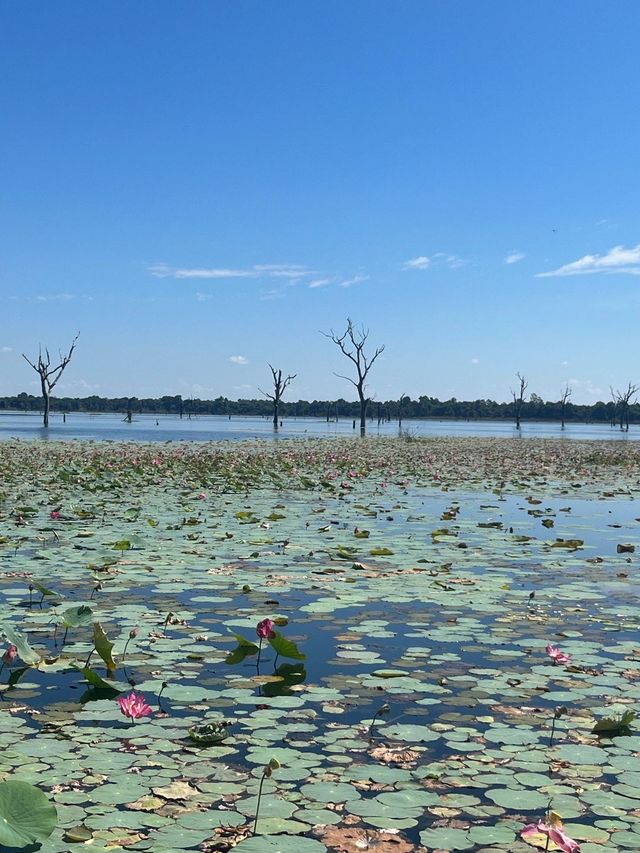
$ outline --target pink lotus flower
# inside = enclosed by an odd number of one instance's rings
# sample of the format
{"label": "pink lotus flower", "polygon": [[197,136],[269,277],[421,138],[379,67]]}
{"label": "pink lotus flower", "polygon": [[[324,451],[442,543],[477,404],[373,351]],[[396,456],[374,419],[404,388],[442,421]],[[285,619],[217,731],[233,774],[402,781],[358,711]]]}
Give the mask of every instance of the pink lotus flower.
{"label": "pink lotus flower", "polygon": [[17,648],[14,644],[10,644],[4,653],[2,657],[3,664],[10,665],[17,656]]}
{"label": "pink lotus flower", "polygon": [[129,695],[116,698],[122,714],[133,721],[138,718],[151,715],[153,713],[151,707],[145,703],[143,694],[137,694],[133,690]]}
{"label": "pink lotus flower", "polygon": [[261,639],[273,639],[275,635],[274,627],[275,623],[268,618],[266,618],[256,625],[256,634]]}
{"label": "pink lotus flower", "polygon": [[51,520],[56,520],[60,518],[60,512],[56,510],[50,512],[50,516]]}
{"label": "pink lotus flower", "polygon": [[546,651],[549,656],[553,659],[554,663],[565,664],[570,664],[572,659],[571,656],[563,652],[556,646],[552,644],[548,644],[546,647]]}
{"label": "pink lotus flower", "polygon": [[197,499],[200,500],[205,500],[207,497],[206,493],[202,492],[197,495]]}
{"label": "pink lotus flower", "polygon": [[522,829],[520,834],[522,839],[534,843],[536,840],[542,842],[545,838],[557,845],[557,848],[565,853],[580,853],[580,845],[565,833],[561,821],[557,818],[551,818],[549,822],[539,821],[534,824],[529,824]]}

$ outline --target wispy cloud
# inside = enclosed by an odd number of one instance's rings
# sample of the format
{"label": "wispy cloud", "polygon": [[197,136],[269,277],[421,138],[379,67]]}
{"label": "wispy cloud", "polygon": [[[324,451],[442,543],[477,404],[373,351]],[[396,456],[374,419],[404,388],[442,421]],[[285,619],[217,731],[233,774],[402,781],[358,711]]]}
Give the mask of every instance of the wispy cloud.
{"label": "wispy cloud", "polygon": [[553,271],[538,273],[537,277],[558,277],[599,273],[611,274],[618,273],[640,275],[640,243],[634,247],[629,248],[619,245],[612,248],[604,254],[585,255],[577,260],[566,264]]}
{"label": "wispy cloud", "polygon": [[229,361],[234,364],[239,365],[246,365],[250,362],[245,356],[241,355],[234,355],[229,357]]}
{"label": "wispy cloud", "polygon": [[404,270],[425,270],[430,267],[432,262],[428,256],[419,256],[415,258],[410,259],[403,263],[402,268]]}
{"label": "wispy cloud", "polygon": [[433,257],[433,259],[438,260],[446,264],[451,269],[458,269],[462,267],[466,264],[466,261],[458,256],[441,252],[437,252]]}
{"label": "wispy cloud", "polygon": [[148,266],[148,270],[155,278],[196,279],[214,279],[259,278],[297,278],[314,273],[304,265],[290,264],[259,264],[246,268],[205,267],[187,268],[173,267],[164,263]]}
{"label": "wispy cloud", "polygon": [[513,264],[517,263],[521,261],[526,257],[525,253],[518,250],[514,250],[505,256],[504,261],[507,264]]}
{"label": "wispy cloud", "polygon": [[348,288],[352,286],[369,280],[371,276],[363,274],[357,274],[349,279],[343,280],[338,282],[338,285],[343,288]]}
{"label": "wispy cloud", "polygon": [[480,358],[474,357],[471,359],[471,363],[475,365],[479,364],[479,359]]}
{"label": "wispy cloud", "polygon": [[417,270],[423,271],[428,269],[433,265],[439,264],[448,266],[451,269],[458,269],[466,264],[465,260],[455,255],[442,252],[437,252],[430,257],[422,255],[405,261],[402,265],[402,269],[406,271]]}
{"label": "wispy cloud", "polygon": [[66,302],[70,301],[75,297],[71,294],[67,293],[58,293],[54,294],[41,294],[36,296],[35,298],[37,302]]}
{"label": "wispy cloud", "polygon": [[308,288],[312,289],[324,287],[331,283],[331,278],[320,278],[318,279],[314,279],[308,283]]}
{"label": "wispy cloud", "polygon": [[204,302],[213,299],[214,293],[209,293],[197,291],[195,295],[197,302]]}
{"label": "wispy cloud", "polygon": [[13,347],[7,346],[4,346],[0,347],[0,352],[4,353],[8,353],[13,351]]}

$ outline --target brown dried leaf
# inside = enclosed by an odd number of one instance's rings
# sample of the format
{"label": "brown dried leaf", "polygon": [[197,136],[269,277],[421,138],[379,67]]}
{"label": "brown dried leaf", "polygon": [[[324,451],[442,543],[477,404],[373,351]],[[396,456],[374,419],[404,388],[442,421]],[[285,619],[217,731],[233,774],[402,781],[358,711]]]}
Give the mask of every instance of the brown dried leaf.
{"label": "brown dried leaf", "polygon": [[322,829],[319,835],[323,843],[333,850],[343,853],[381,853],[415,853],[419,848],[402,838],[397,831],[389,830],[372,830],[361,828],[350,828],[331,826]]}

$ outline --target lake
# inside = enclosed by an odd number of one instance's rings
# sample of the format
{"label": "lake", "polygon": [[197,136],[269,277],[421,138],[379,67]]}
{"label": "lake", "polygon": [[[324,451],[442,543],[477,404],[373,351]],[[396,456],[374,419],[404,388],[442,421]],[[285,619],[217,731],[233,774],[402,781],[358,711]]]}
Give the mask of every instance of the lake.
{"label": "lake", "polygon": [[[323,418],[286,418],[279,432],[274,433],[271,418],[234,416],[198,416],[191,419],[170,415],[136,415],[132,423],[125,423],[121,414],[98,414],[76,413],[68,414],[64,423],[62,414],[53,413],[48,430],[42,429],[40,413],[0,412],[0,440],[25,439],[159,442],[174,441],[248,440],[255,438],[307,438],[356,436],[359,431],[353,429],[351,418],[327,423]],[[405,434],[416,436],[532,437],[542,438],[638,440],[640,433],[635,427],[628,433],[604,424],[568,424],[564,431],[557,422],[525,422],[518,433],[511,421],[419,420],[403,420],[402,429]],[[372,436],[395,436],[399,433],[397,421],[378,423],[372,419],[368,424],[368,434]]]}

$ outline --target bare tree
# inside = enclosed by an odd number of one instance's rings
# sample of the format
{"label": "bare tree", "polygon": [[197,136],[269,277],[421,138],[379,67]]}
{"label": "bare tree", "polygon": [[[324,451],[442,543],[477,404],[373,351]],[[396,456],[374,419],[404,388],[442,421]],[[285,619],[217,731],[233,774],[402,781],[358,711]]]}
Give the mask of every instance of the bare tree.
{"label": "bare tree", "polygon": [[74,338],[67,354],[63,355],[59,350],[59,363],[54,367],[51,366],[51,358],[48,348],[44,348],[44,354],[41,345],[39,348],[39,355],[36,363],[32,362],[23,352],[23,357],[28,363],[38,374],[40,378],[44,407],[43,418],[43,426],[48,429],[49,423],[50,404],[51,392],[57,383],[71,359],[79,336],[79,332]]}
{"label": "bare tree", "polygon": [[398,402],[398,429],[401,434],[402,431],[403,407],[403,401],[406,395],[404,392],[400,396]]}
{"label": "bare tree", "polygon": [[367,407],[370,399],[366,394],[366,381],[371,368],[378,357],[385,349],[384,345],[376,348],[372,355],[368,356],[365,351],[365,347],[370,331],[361,326],[358,330],[351,319],[347,317],[347,327],[343,334],[339,335],[332,330],[328,333],[322,333],[333,342],[348,359],[353,362],[356,370],[356,379],[340,374],[334,374],[352,383],[357,390],[360,406],[360,436],[364,437],[366,430],[366,421]]}
{"label": "bare tree", "polygon": [[567,383],[561,391],[560,403],[561,405],[561,428],[564,429],[565,427],[565,417],[566,407],[569,400],[572,395],[572,388]]}
{"label": "bare tree", "polygon": [[279,425],[279,407],[282,396],[284,392],[292,380],[296,378],[296,374],[284,376],[281,369],[276,370],[270,363],[268,365],[271,371],[274,390],[273,393],[274,394],[260,390],[264,395],[273,401],[273,427],[277,432]]}
{"label": "bare tree", "polygon": [[633,384],[629,382],[627,387],[624,391],[616,390],[610,387],[611,394],[618,408],[620,419],[620,429],[629,431],[629,411],[630,405],[634,402],[634,398],[640,389],[640,386]]}
{"label": "bare tree", "polygon": [[516,428],[520,430],[521,422],[521,414],[522,406],[525,400],[525,393],[528,386],[528,383],[523,375],[518,372],[516,375],[519,381],[519,389],[516,391],[510,388],[515,407],[515,416]]}

